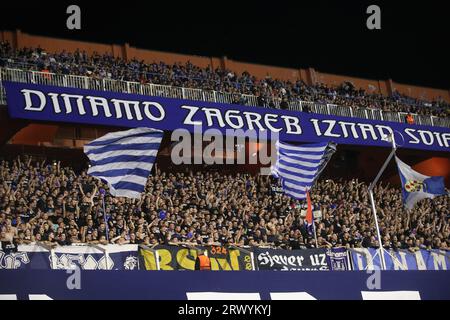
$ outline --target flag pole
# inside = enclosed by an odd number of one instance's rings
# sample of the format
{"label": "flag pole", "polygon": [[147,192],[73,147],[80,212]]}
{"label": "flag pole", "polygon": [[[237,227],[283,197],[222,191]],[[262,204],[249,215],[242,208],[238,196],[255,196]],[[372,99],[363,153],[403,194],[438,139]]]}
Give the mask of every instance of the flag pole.
{"label": "flag pole", "polygon": [[99,190],[102,199],[103,215],[103,216],[105,223],[106,239],[109,244],[109,230],[108,221],[106,213],[105,204],[105,198],[106,190],[102,188],[101,187],[100,192]]}
{"label": "flag pole", "polygon": [[311,222],[313,230],[315,241],[316,248],[318,248],[317,234],[316,231],[314,215],[312,209],[312,204],[311,200],[310,189],[307,189],[307,214],[308,216],[308,211],[311,210],[311,217],[312,221]]}
{"label": "flag pole", "polygon": [[379,247],[379,251],[381,264],[381,269],[386,271],[386,264],[383,251],[384,251],[378,220],[376,211],[376,207],[373,192],[373,190],[384,171],[394,155],[396,151],[396,146],[393,131],[390,136],[392,144],[392,148],[391,152],[381,168],[373,182],[369,186],[368,191],[374,217],[377,234]]}
{"label": "flag pole", "polygon": [[314,232],[315,241],[316,245],[316,248],[319,248],[319,245],[317,240],[317,236],[315,222],[314,217],[313,215],[313,219],[312,223]]}

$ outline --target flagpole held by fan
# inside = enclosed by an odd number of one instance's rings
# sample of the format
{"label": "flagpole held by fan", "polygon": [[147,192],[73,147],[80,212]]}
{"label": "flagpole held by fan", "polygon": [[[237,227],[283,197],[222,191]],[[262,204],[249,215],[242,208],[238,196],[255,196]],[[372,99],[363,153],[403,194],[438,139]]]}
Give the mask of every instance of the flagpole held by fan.
{"label": "flagpole held by fan", "polygon": [[396,145],[394,135],[392,132],[387,138],[388,141],[392,143],[392,148],[391,152],[381,168],[373,181],[369,186],[368,191],[375,223],[376,228],[379,247],[379,251],[381,264],[381,269],[386,271],[386,264],[384,256],[384,251],[382,239],[377,216],[376,207],[373,192],[373,190],[391,160],[394,156],[396,151]]}
{"label": "flagpole held by fan", "polygon": [[307,211],[306,218],[305,220],[312,226],[314,235],[316,248],[318,248],[317,234],[316,232],[315,221],[314,216],[312,210],[312,205],[310,195],[310,190],[308,189],[306,193],[307,195]]}
{"label": "flagpole held by fan", "polygon": [[105,200],[106,190],[102,188],[100,188],[99,192],[101,196],[102,201],[103,213],[103,218],[105,223],[106,239],[109,244],[109,229],[108,222],[105,205]]}

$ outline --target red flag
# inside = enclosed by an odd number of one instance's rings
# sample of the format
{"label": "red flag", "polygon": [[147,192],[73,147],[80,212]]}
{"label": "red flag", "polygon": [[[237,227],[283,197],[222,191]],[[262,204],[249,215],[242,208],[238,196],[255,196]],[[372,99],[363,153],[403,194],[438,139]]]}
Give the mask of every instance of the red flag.
{"label": "red flag", "polygon": [[309,225],[310,223],[310,226],[313,222],[313,219],[312,206],[310,198],[309,191],[306,192],[307,202],[307,209],[306,218],[305,218]]}

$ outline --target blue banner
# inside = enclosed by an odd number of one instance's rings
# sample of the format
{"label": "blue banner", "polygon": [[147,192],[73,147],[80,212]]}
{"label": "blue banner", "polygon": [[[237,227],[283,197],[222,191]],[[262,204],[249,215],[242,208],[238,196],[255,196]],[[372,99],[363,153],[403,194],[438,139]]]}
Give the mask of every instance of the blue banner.
{"label": "blue banner", "polygon": [[[450,255],[448,251],[440,250],[420,250],[413,252],[405,250],[388,250],[390,251],[384,250],[384,256],[387,270],[450,270]],[[363,270],[377,268],[381,268],[380,256],[377,254],[378,250],[373,248],[350,249],[352,260],[353,270]]]}
{"label": "blue banner", "polygon": [[350,266],[349,262],[348,253],[347,249],[344,247],[335,247],[337,248],[332,248],[327,250],[327,260],[330,267],[330,270],[337,271],[343,271],[350,270]]}
{"label": "blue banner", "polygon": [[203,133],[209,129],[217,129],[229,135],[245,135],[234,130],[257,132],[270,140],[268,133],[278,132],[280,140],[298,142],[318,142],[333,141],[339,144],[381,146],[387,147],[391,146],[386,137],[390,132],[394,132],[396,141],[399,147],[426,150],[449,151],[450,139],[450,128],[412,125],[401,123],[380,121],[297,112],[293,111],[178,99],[130,94],[20,83],[3,81],[6,91],[9,114],[13,118],[71,123],[77,123],[127,127],[150,127],[163,130],[173,130],[183,128],[193,132],[195,127],[200,125]]}
{"label": "blue banner", "polygon": [[118,246],[114,245],[98,246],[94,247],[88,246],[67,246],[57,247],[50,251],[38,245],[19,245],[17,252],[7,252],[0,251],[0,269],[14,269],[29,270],[42,269],[46,270],[51,269],[60,269],[64,270],[71,269],[76,266],[83,270],[138,270],[138,245],[126,245]]}
{"label": "blue banner", "polygon": [[354,300],[371,299],[450,299],[450,273],[443,271],[426,272],[418,271],[408,271],[402,272],[392,271],[368,272],[357,271],[353,272],[284,272],[262,271],[209,272],[193,271],[147,271],[125,272],[86,271],[38,270],[0,270],[0,298],[17,299],[127,299],[140,300],[153,299],[157,300],[224,299],[240,300],[244,299],[269,300],[283,299],[304,300],[350,299]]}

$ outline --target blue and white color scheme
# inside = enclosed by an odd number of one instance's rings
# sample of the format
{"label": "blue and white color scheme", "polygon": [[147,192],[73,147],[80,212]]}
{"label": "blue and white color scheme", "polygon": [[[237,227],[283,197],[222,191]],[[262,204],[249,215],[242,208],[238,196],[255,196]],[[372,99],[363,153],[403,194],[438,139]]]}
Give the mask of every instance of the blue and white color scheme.
{"label": "blue and white color scheme", "polygon": [[227,135],[244,135],[248,130],[259,135],[259,139],[268,140],[267,132],[277,132],[280,140],[292,143],[316,143],[333,141],[338,144],[382,147],[391,148],[392,144],[387,137],[394,133],[399,148],[404,148],[450,152],[450,128],[393,122],[388,121],[301,112],[297,111],[245,106],[234,104],[220,103],[133,94],[41,85],[37,84],[2,81],[6,91],[8,112],[11,118],[68,123],[76,123],[129,128],[148,127],[168,131],[183,129],[196,133],[198,126],[202,125],[202,130],[216,129]]}
{"label": "blue and white color scheme", "polygon": [[[435,249],[431,250],[421,249],[411,253],[409,250],[384,250],[384,259],[386,263],[386,270],[400,270],[404,271],[409,270],[444,270],[448,272],[450,269],[450,255],[448,251]],[[357,248],[348,250],[352,260],[352,270],[366,270],[381,269],[380,255],[378,253],[378,249],[372,248]]]}
{"label": "blue and white color scheme", "polygon": [[396,160],[402,185],[402,195],[404,204],[407,209],[412,209],[417,202],[423,199],[428,198],[432,199],[437,196],[446,194],[444,177],[438,176],[433,177],[427,176],[415,171],[409,166],[396,157]]}
{"label": "blue and white color scheme", "polygon": [[281,179],[283,189],[284,193],[296,199],[306,199],[306,193],[313,185],[316,179],[327,163],[336,148],[327,142],[322,143],[297,146],[277,141],[276,145],[277,153],[277,161],[275,165],[272,169],[272,174]]}
{"label": "blue and white color scheme", "polygon": [[115,245],[111,244],[105,245],[88,246],[84,245],[62,246],[58,246],[50,251],[38,244],[30,244],[28,245],[19,245],[17,251],[6,253],[0,250],[0,272],[3,269],[38,270],[62,270],[73,269],[74,266],[78,266],[82,270],[139,270],[138,251],[138,245],[133,244]]}
{"label": "blue and white color scheme", "polygon": [[104,136],[89,143],[84,146],[84,151],[90,160],[92,166],[88,169],[88,174],[106,181],[110,187],[110,192],[113,196],[135,198],[139,198],[141,194],[144,190],[147,179],[153,167],[163,135],[162,131],[150,128],[137,128],[131,130],[109,133]]}

